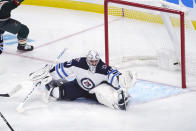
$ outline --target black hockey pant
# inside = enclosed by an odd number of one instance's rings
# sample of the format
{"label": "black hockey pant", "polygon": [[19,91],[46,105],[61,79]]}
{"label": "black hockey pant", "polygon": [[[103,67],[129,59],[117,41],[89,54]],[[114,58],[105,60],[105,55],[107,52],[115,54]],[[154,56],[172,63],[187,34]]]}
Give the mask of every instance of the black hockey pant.
{"label": "black hockey pant", "polygon": [[74,81],[67,82],[62,85],[61,86],[60,93],[61,99],[70,100],[74,100],[78,98],[84,97],[85,98],[91,99],[97,101],[97,99],[95,95],[96,94],[91,94],[87,91],[86,91],[80,87],[77,81],[78,80],[74,80]]}
{"label": "black hockey pant", "polygon": [[6,31],[13,34],[18,34],[17,37],[20,41],[21,40],[26,39],[29,33],[29,30],[27,26],[22,24],[18,21],[10,18],[9,20],[5,21],[1,21],[0,24],[0,34],[2,34]]}

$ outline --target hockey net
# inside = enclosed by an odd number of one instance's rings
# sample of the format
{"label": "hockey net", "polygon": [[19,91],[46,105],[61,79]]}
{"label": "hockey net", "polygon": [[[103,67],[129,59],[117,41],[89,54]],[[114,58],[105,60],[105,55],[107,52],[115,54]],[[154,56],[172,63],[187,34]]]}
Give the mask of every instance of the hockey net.
{"label": "hockey net", "polygon": [[136,2],[131,1],[111,0],[105,0],[104,5],[105,34],[105,60],[107,64],[121,68],[129,68],[136,71],[139,79],[143,79],[151,81],[155,81],[159,82],[173,85],[184,88],[196,86],[196,56],[195,52],[196,46],[194,43],[195,39],[194,35],[196,34],[192,24],[188,17],[183,13],[187,11],[183,8],[161,1],[158,2],[154,0],[148,1],[146,0],[145,2],[140,0]]}

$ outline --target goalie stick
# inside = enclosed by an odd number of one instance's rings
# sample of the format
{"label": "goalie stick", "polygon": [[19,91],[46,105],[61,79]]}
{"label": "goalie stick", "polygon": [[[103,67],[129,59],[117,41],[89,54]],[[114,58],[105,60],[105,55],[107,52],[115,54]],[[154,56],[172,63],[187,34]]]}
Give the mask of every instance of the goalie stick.
{"label": "goalie stick", "polygon": [[[36,84],[28,94],[23,101],[24,102],[22,102],[17,106],[16,110],[21,113],[22,112],[24,111],[24,105],[30,97],[34,91],[35,89],[36,88],[40,86],[41,84],[42,83],[37,83],[39,84]],[[62,57],[66,50],[66,48],[64,48],[62,52],[61,50],[61,53],[58,55],[54,64],[57,64],[60,58]],[[29,74],[32,75],[32,73]]]}
{"label": "goalie stick", "polygon": [[7,125],[11,131],[15,131],[14,130],[12,127],[5,118],[1,112],[0,111],[0,115],[1,117]]}
{"label": "goalie stick", "polygon": [[2,97],[10,97],[20,90],[22,87],[19,83],[18,85],[17,85],[11,90],[7,93],[1,94],[0,95]]}

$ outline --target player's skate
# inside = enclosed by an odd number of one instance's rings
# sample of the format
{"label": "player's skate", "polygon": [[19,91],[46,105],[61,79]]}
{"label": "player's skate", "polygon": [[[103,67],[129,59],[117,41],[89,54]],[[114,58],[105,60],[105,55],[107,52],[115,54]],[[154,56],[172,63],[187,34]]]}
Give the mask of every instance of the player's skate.
{"label": "player's skate", "polygon": [[20,51],[32,51],[33,50],[33,46],[31,45],[26,44],[27,42],[26,38],[25,40],[19,40],[18,43],[17,49]]}
{"label": "player's skate", "polygon": [[25,43],[26,44],[18,44],[17,49],[20,51],[32,51],[33,50],[33,46],[31,45],[29,45]]}

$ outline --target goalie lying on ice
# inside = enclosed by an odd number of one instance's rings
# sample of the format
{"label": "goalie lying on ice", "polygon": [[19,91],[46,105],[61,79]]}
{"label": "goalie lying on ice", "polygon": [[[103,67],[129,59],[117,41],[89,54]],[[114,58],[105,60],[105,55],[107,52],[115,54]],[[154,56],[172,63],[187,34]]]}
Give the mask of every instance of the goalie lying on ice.
{"label": "goalie lying on ice", "polygon": [[53,67],[47,66],[40,71],[36,72],[30,74],[30,78],[34,83],[34,85],[40,84],[45,86],[50,95],[58,100],[74,100],[81,97],[92,99],[106,106],[116,109],[125,110],[128,103],[129,99],[128,89],[134,85],[136,80],[134,75],[130,72],[126,72],[123,74],[109,66],[108,66],[100,59],[99,54],[95,51],[90,50],[86,57],[77,58],[72,60],[68,62],[60,63]]}

